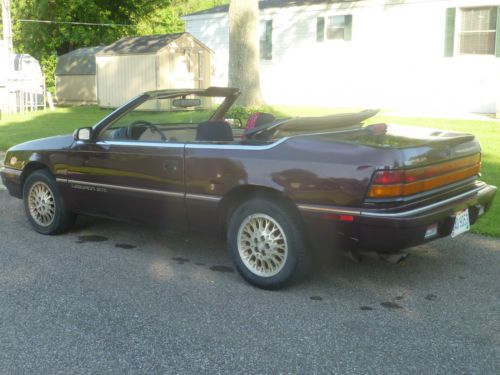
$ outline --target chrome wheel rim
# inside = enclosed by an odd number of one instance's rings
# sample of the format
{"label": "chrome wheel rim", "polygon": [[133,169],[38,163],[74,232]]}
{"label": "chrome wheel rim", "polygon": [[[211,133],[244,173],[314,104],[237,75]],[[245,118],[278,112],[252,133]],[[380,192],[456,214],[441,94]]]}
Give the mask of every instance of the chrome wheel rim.
{"label": "chrome wheel rim", "polygon": [[259,213],[248,216],[241,224],[238,233],[238,250],[241,259],[246,268],[257,276],[266,277],[271,277],[279,273],[285,265],[288,254],[288,246],[285,234],[278,222],[268,215]]}
{"label": "chrome wheel rim", "polygon": [[42,182],[36,182],[30,188],[28,196],[28,205],[31,218],[39,225],[45,227],[50,226],[54,220],[55,216],[55,200],[52,192],[48,185]]}

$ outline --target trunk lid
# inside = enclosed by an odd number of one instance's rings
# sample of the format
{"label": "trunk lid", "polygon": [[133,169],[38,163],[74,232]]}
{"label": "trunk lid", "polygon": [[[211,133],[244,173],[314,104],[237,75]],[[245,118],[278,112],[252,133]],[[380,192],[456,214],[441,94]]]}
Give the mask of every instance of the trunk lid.
{"label": "trunk lid", "polygon": [[400,155],[399,160],[395,161],[395,165],[386,167],[403,168],[410,168],[439,163],[471,155],[480,153],[481,150],[480,145],[476,138],[470,134],[451,132],[442,130],[409,126],[393,125],[387,125],[385,131],[376,130],[378,125],[372,125],[350,132],[343,134],[338,134],[337,141],[343,141],[356,144],[385,149],[395,149],[399,151]]}
{"label": "trunk lid", "polygon": [[376,201],[397,199],[412,200],[435,193],[447,191],[475,180],[480,173],[480,144],[473,135],[426,128],[391,125],[389,126],[373,125],[371,130],[367,127],[364,135],[357,141],[366,140],[372,147],[387,148],[397,152],[398,156],[392,165],[379,166],[373,176],[366,199]]}
{"label": "trunk lid", "polygon": [[[389,202],[418,200],[423,197],[447,191],[471,182],[475,180],[479,174],[480,168],[480,144],[473,135],[426,128],[406,126],[376,124],[361,127],[342,130],[325,134],[316,134],[310,136],[320,138],[326,142],[351,144],[357,147],[360,155],[364,154],[366,158],[363,167],[371,169],[373,173],[366,196],[366,202]],[[365,154],[367,149],[372,151]]]}

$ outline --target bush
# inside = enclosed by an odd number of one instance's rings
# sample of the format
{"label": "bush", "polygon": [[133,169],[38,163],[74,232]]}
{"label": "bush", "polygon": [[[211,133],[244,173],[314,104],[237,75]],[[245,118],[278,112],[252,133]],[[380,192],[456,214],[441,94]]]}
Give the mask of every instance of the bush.
{"label": "bush", "polygon": [[49,56],[45,56],[41,58],[40,63],[43,73],[45,77],[46,87],[47,92],[49,92],[53,95],[55,95],[55,71],[57,63],[57,55],[51,55]]}

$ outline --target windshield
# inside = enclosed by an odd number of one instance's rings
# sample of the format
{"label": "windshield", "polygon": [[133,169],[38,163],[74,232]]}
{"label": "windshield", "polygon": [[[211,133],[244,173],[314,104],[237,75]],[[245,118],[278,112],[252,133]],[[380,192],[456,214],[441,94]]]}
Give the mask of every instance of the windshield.
{"label": "windshield", "polygon": [[189,142],[194,140],[196,127],[200,123],[208,121],[216,110],[217,105],[225,98],[201,96],[193,94],[163,99],[149,99],[111,124],[102,131],[99,138],[103,140],[129,140],[150,142],[165,141]]}

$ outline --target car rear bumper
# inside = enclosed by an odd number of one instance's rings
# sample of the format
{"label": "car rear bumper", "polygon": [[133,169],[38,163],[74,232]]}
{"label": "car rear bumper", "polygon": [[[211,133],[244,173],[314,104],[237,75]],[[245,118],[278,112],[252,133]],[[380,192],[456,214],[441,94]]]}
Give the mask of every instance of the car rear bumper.
{"label": "car rear bumper", "polygon": [[22,196],[21,181],[21,177],[22,171],[20,170],[6,167],[2,167],[0,170],[0,174],[2,182],[5,186],[11,195],[21,199]]}
{"label": "car rear bumper", "polygon": [[[450,235],[453,229],[456,213],[464,209],[469,208],[470,225],[474,224],[481,215],[489,210],[496,193],[496,187],[482,183],[478,183],[475,188],[452,197],[419,207],[401,211],[373,210],[355,210],[303,205],[298,205],[305,220],[306,225],[313,236],[320,237],[320,243],[332,241],[331,235],[334,231],[341,242],[341,246],[349,248],[360,248],[373,250],[381,252],[393,252],[429,241]],[[425,237],[429,226],[437,224],[437,234]],[[338,219],[349,219],[352,215],[352,221],[342,221]]]}

